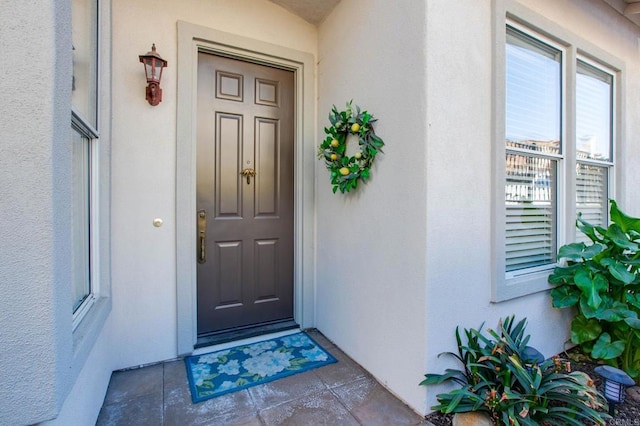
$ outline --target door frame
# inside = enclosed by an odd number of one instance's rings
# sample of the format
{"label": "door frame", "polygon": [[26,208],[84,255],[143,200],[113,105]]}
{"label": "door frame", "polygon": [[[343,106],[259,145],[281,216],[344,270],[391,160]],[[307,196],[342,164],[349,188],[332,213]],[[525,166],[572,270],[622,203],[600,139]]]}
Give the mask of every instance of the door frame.
{"label": "door frame", "polygon": [[294,320],[304,328],[313,327],[315,299],[315,258],[313,254],[314,243],[315,181],[315,146],[314,125],[315,109],[314,58],[312,54],[185,22],[178,20],[177,83],[176,175],[176,261],[177,355],[191,354],[197,341],[196,206],[196,120],[197,70],[198,51],[203,51],[255,63],[274,66],[294,72],[294,252]]}

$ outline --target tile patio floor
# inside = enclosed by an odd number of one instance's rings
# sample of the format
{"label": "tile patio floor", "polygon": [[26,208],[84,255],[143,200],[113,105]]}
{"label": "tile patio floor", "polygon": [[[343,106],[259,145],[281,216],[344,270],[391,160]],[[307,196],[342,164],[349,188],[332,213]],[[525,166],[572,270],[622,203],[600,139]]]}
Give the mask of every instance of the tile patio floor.
{"label": "tile patio floor", "polygon": [[212,399],[196,404],[192,403],[183,360],[170,361],[138,369],[114,372],[97,422],[97,426],[118,426],[155,425],[172,426],[205,425],[254,425],[258,426],[281,425],[431,425],[397,399],[335,345],[317,331],[309,331],[310,335],[324,348],[338,359],[336,363]]}

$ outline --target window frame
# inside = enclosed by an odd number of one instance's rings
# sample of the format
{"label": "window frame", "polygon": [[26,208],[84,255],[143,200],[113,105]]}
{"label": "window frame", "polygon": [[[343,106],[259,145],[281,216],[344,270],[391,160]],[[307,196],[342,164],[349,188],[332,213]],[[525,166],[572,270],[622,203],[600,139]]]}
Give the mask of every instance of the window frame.
{"label": "window frame", "polygon": [[101,296],[101,275],[100,264],[103,256],[101,252],[101,225],[100,215],[101,171],[100,167],[101,159],[99,142],[102,112],[101,103],[101,95],[103,39],[103,18],[102,14],[103,4],[100,0],[87,0],[85,1],[95,3],[95,15],[93,19],[93,26],[91,30],[95,31],[96,43],[94,58],[95,62],[95,74],[94,78],[95,86],[91,88],[93,92],[94,112],[95,117],[87,117],[71,103],[71,131],[77,131],[82,137],[87,139],[89,146],[89,217],[88,226],[89,238],[88,251],[89,293],[78,307],[72,311],[72,332],[75,332],[92,310]]}
{"label": "window frame", "polygon": [[[568,55],[566,47],[552,39],[536,32],[525,26],[515,21],[507,19],[505,26],[505,51],[507,46],[506,35],[510,28],[530,38],[535,42],[560,53],[560,75],[558,76],[560,89],[559,98],[559,135],[558,153],[546,153],[515,147],[507,147],[506,142],[506,116],[507,108],[505,91],[504,107],[505,125],[502,131],[502,139],[504,146],[504,152],[503,163],[509,154],[548,159],[555,162],[556,175],[555,188],[555,208],[554,223],[552,229],[555,234],[554,247],[558,248],[561,244],[558,238],[562,231],[562,224],[560,219],[563,215],[565,207],[561,190],[567,185],[562,177],[565,175],[567,134],[566,129],[566,107],[567,103],[566,94],[567,57]],[[522,279],[528,282],[530,277],[536,277],[541,274],[548,274],[554,267],[554,263],[509,271],[506,267],[506,251],[505,253],[505,280],[515,284]],[[506,88],[506,52],[505,54],[504,84]],[[503,201],[505,212],[505,220],[507,209],[503,195]],[[506,165],[505,170],[505,184],[506,182]],[[506,228],[505,230],[505,243],[506,241]],[[505,190],[503,182],[503,194]]]}
{"label": "window frame", "polygon": [[575,240],[576,194],[576,171],[577,159],[575,143],[576,133],[576,76],[578,59],[613,75],[612,162],[608,170],[608,196],[614,199],[616,195],[615,183],[618,172],[615,162],[620,136],[620,89],[622,62],[608,53],[514,1],[503,0],[495,2],[493,41],[493,74],[492,127],[493,166],[492,173],[493,188],[492,225],[492,270],[491,301],[495,303],[549,290],[548,276],[556,264],[546,265],[542,267],[506,272],[506,210],[505,199],[506,167],[505,160],[507,152],[506,141],[506,60],[507,25],[563,51],[561,70],[561,152],[558,167],[556,248]]}
{"label": "window frame", "polygon": [[[577,164],[589,165],[597,167],[605,168],[607,172],[607,199],[614,198],[615,190],[615,181],[617,146],[616,142],[618,135],[618,109],[619,93],[618,84],[620,71],[613,68],[593,59],[585,54],[578,52],[576,56],[576,75],[578,70],[578,63],[582,62],[604,73],[608,74],[611,78],[611,104],[610,119],[611,129],[609,150],[610,160],[588,159],[579,159],[576,152],[574,163],[577,168]],[[610,221],[608,203],[604,205],[605,221],[607,225]],[[579,230],[576,229],[575,239],[579,241]],[[576,199],[575,207],[577,213],[578,209]],[[577,145],[574,140],[575,149],[577,149]]]}
{"label": "window frame", "polygon": [[72,330],[75,330],[94,304],[99,296],[100,282],[99,262],[100,254],[100,248],[98,235],[99,231],[99,212],[100,210],[98,193],[99,189],[99,166],[98,146],[99,132],[88,123],[84,121],[72,106],[72,111],[71,126],[73,131],[77,132],[82,138],[87,140],[88,147],[89,179],[88,192],[89,210],[88,231],[89,236],[88,255],[89,293],[78,307],[73,311],[72,316],[73,321]]}

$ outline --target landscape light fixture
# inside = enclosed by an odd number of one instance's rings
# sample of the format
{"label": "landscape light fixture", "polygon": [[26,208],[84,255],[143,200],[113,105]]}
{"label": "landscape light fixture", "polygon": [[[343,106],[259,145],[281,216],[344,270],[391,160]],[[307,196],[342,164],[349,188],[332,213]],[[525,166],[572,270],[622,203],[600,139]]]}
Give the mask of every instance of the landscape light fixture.
{"label": "landscape light fixture", "polygon": [[150,51],[143,55],[139,55],[140,62],[144,64],[146,77],[148,85],[146,88],[146,98],[150,105],[155,106],[159,104],[162,100],[162,89],[160,88],[160,84],[163,68],[167,66],[167,61],[162,58],[156,51],[156,47],[154,42]]}
{"label": "landscape light fixture", "polygon": [[623,402],[625,398],[625,390],[627,386],[631,386],[635,384],[635,381],[624,371],[608,365],[595,367],[594,372],[600,376],[605,380],[604,387],[604,395],[609,404],[609,414],[613,416],[614,414],[615,405]]}

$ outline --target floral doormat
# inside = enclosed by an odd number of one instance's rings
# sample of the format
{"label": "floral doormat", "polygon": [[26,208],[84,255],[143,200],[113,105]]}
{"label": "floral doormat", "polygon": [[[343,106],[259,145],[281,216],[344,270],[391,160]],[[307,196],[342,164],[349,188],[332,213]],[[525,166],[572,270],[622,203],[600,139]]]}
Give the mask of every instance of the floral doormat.
{"label": "floral doormat", "polygon": [[290,335],[201,355],[187,356],[185,360],[192,399],[195,404],[211,398],[271,381],[329,364],[337,362],[335,358],[325,351],[310,337],[305,333],[302,332]]}

